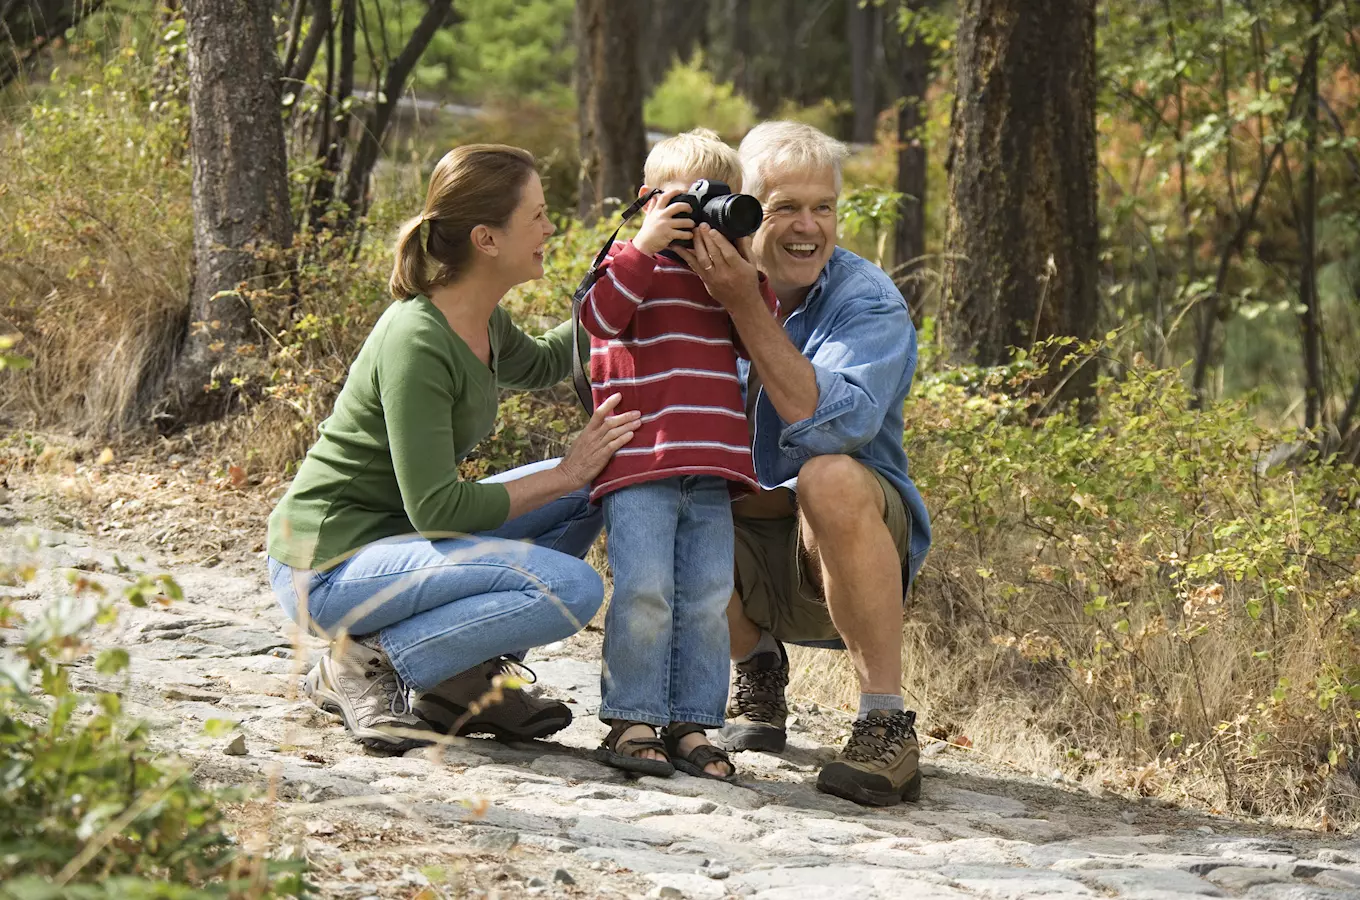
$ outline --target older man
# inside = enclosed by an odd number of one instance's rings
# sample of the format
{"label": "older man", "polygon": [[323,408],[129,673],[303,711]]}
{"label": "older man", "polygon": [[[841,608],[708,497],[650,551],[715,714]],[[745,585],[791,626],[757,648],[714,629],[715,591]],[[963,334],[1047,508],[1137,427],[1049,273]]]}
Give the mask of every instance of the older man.
{"label": "older man", "polygon": [[[919,751],[913,712],[905,711],[900,678],[903,593],[927,552],[931,536],[926,509],[907,472],[902,413],[917,359],[916,334],[901,292],[880,268],[836,244],[843,145],[808,125],[771,121],[752,130],[740,146],[747,190],[761,201],[766,216],[747,253],[740,253],[717,232],[703,226],[687,259],[730,314],[752,362],[742,368],[756,471],[765,490],[736,502],[736,591],[728,611],[736,679],[723,741],[729,749],[784,749],[789,662],[782,642],[845,649],[853,662],[861,692],[858,718],[843,752],[820,772],[817,788],[866,805],[888,805],[920,796]],[[757,267],[765,273],[779,301],[778,319],[770,317],[758,290]]]}

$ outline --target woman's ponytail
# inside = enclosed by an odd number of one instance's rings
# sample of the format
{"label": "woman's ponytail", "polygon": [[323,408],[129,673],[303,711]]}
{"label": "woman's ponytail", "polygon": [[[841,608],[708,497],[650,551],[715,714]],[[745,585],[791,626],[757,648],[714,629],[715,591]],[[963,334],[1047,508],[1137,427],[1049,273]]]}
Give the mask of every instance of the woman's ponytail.
{"label": "woman's ponytail", "polygon": [[431,286],[429,282],[429,265],[422,237],[422,227],[426,222],[423,214],[410,219],[401,227],[396,244],[394,265],[389,284],[389,290],[393,298],[400,300],[428,293]]}

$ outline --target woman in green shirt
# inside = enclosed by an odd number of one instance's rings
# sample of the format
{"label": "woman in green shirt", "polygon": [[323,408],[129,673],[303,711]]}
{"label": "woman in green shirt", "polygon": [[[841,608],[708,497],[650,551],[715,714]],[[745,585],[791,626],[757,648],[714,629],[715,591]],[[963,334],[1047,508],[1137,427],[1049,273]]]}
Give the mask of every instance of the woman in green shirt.
{"label": "woman in green shirt", "polygon": [[322,708],[340,715],[355,738],[376,749],[399,752],[419,744],[429,731],[481,732],[522,739],[541,737],[565,727],[572,717],[567,707],[507,689],[501,702],[477,712],[493,678],[530,648],[566,638],[590,620],[604,599],[601,578],[582,558],[602,528],[599,509],[588,504],[586,487],[638,427],[638,412],[615,413],[617,395],[601,405],[562,460],[550,460],[476,483],[459,480],[457,465],[494,428],[499,388],[542,389],[561,381],[570,372],[570,321],[536,339],[521,332],[498,304],[510,287],[542,276],[543,243],[553,232],[532,155],[500,145],[470,145],[448,152],[432,174],[424,210],[400,231],[390,288],[394,299],[360,349],[331,414],[269,522],[269,565],[272,588],[291,619],[333,639],[330,650],[306,677],[306,692]]}

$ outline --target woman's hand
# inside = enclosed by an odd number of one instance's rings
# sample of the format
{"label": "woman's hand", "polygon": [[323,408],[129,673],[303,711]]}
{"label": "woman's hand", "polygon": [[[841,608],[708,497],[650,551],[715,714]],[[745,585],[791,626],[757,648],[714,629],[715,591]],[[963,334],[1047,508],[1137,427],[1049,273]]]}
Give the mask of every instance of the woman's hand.
{"label": "woman's hand", "polygon": [[597,408],[584,431],[575,439],[557,470],[568,479],[572,491],[586,486],[601,472],[617,450],[629,443],[640,426],[641,412],[629,411],[615,415],[611,414],[622,400],[622,395],[617,393],[605,399]]}
{"label": "woman's hand", "polygon": [[694,231],[694,249],[674,248],[675,252],[699,275],[710,295],[730,313],[752,304],[762,307],[757,268],[747,259],[747,254],[732,245],[723,235],[704,224]]}

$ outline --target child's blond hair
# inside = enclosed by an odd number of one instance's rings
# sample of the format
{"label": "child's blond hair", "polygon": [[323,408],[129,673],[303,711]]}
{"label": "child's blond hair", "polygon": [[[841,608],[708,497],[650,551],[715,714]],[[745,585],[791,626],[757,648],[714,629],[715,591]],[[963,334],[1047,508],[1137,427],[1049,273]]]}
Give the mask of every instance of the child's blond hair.
{"label": "child's blond hair", "polygon": [[716,132],[705,128],[698,128],[661,140],[651,149],[644,167],[644,179],[647,186],[656,187],[672,182],[682,181],[688,184],[700,178],[724,182],[735,192],[740,192],[742,183],[742,164],[737,152],[722,140]]}

